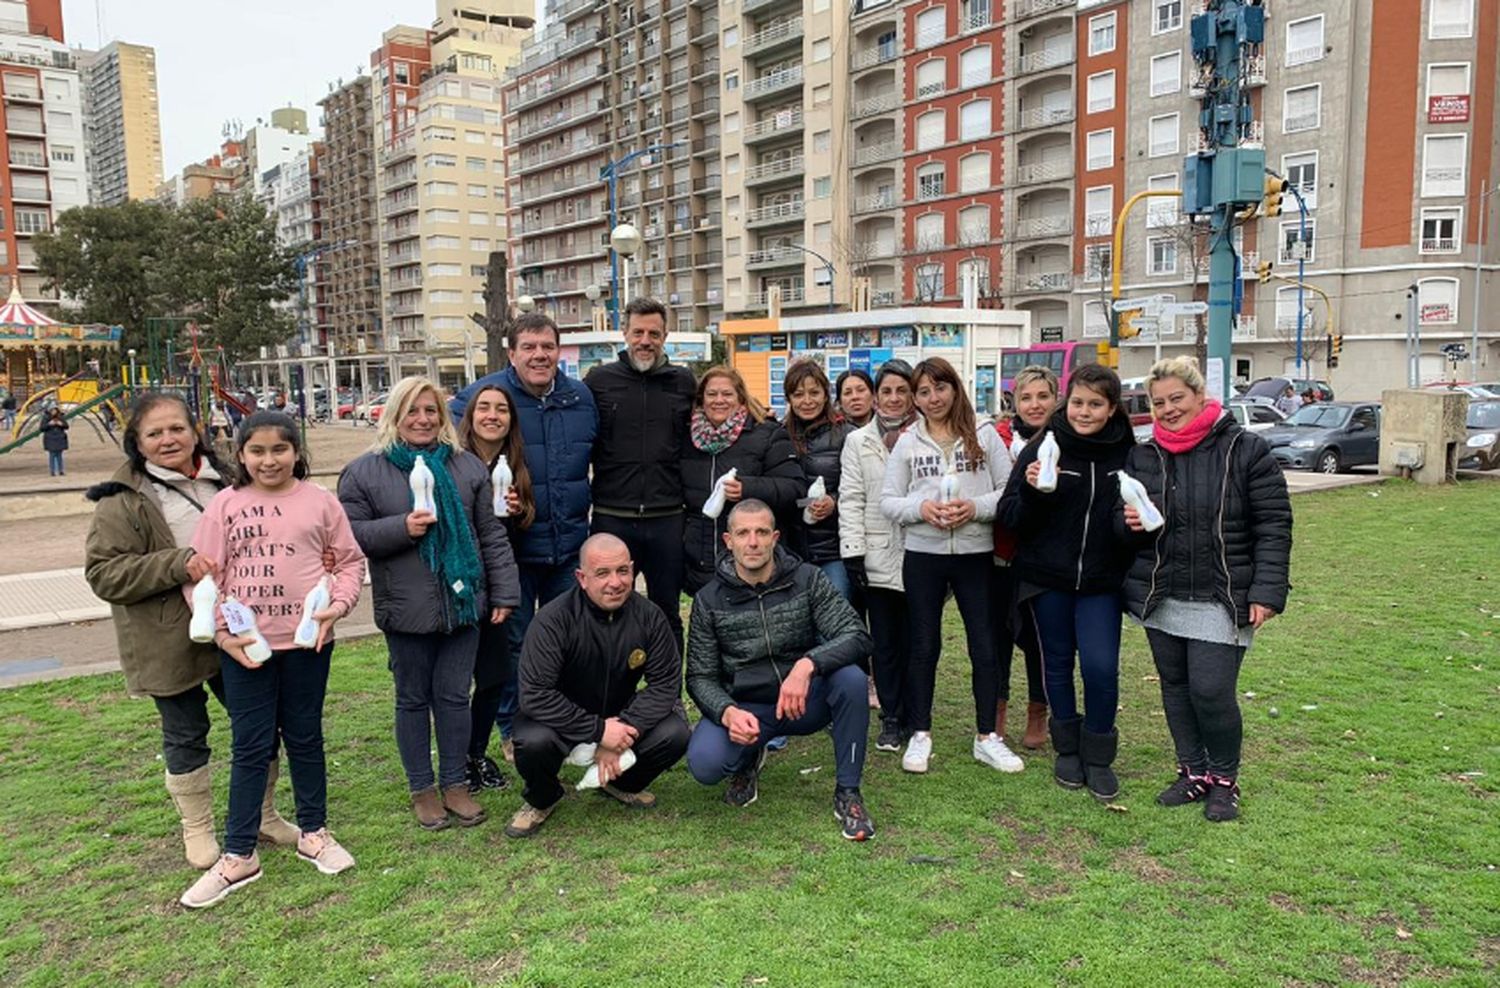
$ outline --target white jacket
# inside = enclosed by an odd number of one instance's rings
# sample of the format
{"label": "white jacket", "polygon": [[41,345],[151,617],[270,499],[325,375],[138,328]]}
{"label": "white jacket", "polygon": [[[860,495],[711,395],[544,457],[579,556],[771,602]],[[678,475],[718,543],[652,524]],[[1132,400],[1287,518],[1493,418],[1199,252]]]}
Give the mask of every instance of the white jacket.
{"label": "white jacket", "polygon": [[[986,460],[978,470],[966,470],[962,441],[956,440],[945,450],[927,432],[925,420],[921,419],[897,441],[886,467],[881,497],[881,511],[887,518],[904,527],[905,550],[942,555],[993,553],[993,523],[1013,460],[992,424],[983,418],[978,422],[977,435]],[[940,530],[921,520],[921,502],[939,499],[942,476],[951,470],[957,475],[959,498],[975,502],[976,518],[954,530]]]}
{"label": "white jacket", "polygon": [[848,435],[841,452],[841,478],[839,488],[838,512],[841,558],[863,558],[869,586],[899,591],[903,590],[902,567],[904,552],[902,533],[881,511],[881,494],[889,453],[879,432],[878,421],[873,420]]}

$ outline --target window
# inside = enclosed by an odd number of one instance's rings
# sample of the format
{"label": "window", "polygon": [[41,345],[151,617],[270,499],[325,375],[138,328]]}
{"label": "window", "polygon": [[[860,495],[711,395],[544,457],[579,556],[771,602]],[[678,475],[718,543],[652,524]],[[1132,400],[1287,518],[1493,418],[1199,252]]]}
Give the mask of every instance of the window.
{"label": "window", "polygon": [[1458,253],[1461,248],[1460,234],[1462,215],[1462,210],[1460,207],[1424,208],[1421,213],[1421,221],[1420,254],[1447,254]]}
{"label": "window", "polygon": [[1473,17],[1473,0],[1432,0],[1430,7],[1430,15],[1428,37],[1433,40],[1467,38],[1472,37]]}
{"label": "window", "polygon": [[1107,236],[1112,234],[1114,221],[1113,200],[1114,186],[1100,186],[1087,189],[1085,195],[1085,237]]}
{"label": "window", "polygon": [[1084,272],[1085,280],[1093,282],[1102,281],[1110,276],[1112,269],[1112,245],[1107,243],[1086,245],[1084,249]]}
{"label": "window", "polygon": [[1148,246],[1149,251],[1148,266],[1149,274],[1153,276],[1167,276],[1176,274],[1177,266],[1177,245],[1175,240],[1169,237],[1157,237],[1149,239]]}
{"label": "window", "polygon": [[985,191],[991,187],[991,156],[987,151],[968,155],[960,159],[959,191],[967,193]]}
{"label": "window", "polygon": [[490,248],[490,240],[486,238],[470,238],[469,243],[469,249],[476,251],[488,251]]}
{"label": "window", "polygon": [[934,58],[921,63],[916,69],[916,98],[920,99],[932,97],[942,93],[946,87],[946,64],[943,58]]}
{"label": "window", "polygon": [[1418,281],[1418,320],[1422,326],[1445,325],[1456,325],[1458,321],[1458,280],[1453,278],[1427,278]]}
{"label": "window", "polygon": [[458,188],[457,183],[451,182],[435,182],[427,182],[424,188],[424,192],[430,196],[450,196],[458,194]]}
{"label": "window", "polygon": [[813,139],[813,147],[814,151],[819,153],[828,152],[831,147],[831,131],[822,131],[814,134]]}
{"label": "window", "polygon": [[[1285,286],[1277,288],[1275,317],[1277,330],[1295,329],[1298,323],[1298,288],[1294,286]],[[1304,329],[1311,329],[1312,322],[1311,293],[1304,293],[1303,301],[1305,308],[1303,319]]]}
{"label": "window", "polygon": [[916,150],[926,150],[938,147],[943,144],[946,136],[945,117],[944,110],[935,110],[923,114],[918,117],[916,123]]}
{"label": "window", "polygon": [[831,242],[832,236],[832,226],[831,222],[814,223],[814,242],[818,244],[827,244]]}
{"label": "window", "polygon": [[737,47],[738,42],[739,28],[735,25],[731,25],[726,27],[723,34],[722,47],[727,48]]}
{"label": "window", "polygon": [[1312,210],[1316,208],[1317,191],[1318,151],[1313,151],[1294,154],[1284,155],[1282,159],[1282,172],[1292,187],[1296,189],[1302,197],[1307,209]]}
{"label": "window", "polygon": [[1149,157],[1157,157],[1175,155],[1179,151],[1180,116],[1177,112],[1153,117],[1149,121]]}
{"label": "window", "polygon": [[992,80],[992,57],[990,45],[980,45],[963,52],[960,57],[960,85],[966,88],[985,84]]}
{"label": "window", "polygon": [[927,200],[940,197],[946,194],[945,168],[942,162],[932,162],[920,166],[916,172],[918,200]]}
{"label": "window", "polygon": [[921,49],[931,47],[943,41],[946,36],[946,12],[945,5],[938,5],[923,11],[916,17],[916,48]]}
{"label": "window", "polygon": [[489,214],[484,212],[470,212],[468,215],[468,222],[472,225],[489,225],[490,219]]}
{"label": "window", "polygon": [[1428,66],[1427,83],[1427,93],[1428,97],[1447,95],[1468,95],[1470,91],[1470,63],[1433,63]]}
{"label": "window", "polygon": [[488,187],[483,185],[477,185],[471,184],[466,187],[467,196],[474,198],[486,198],[488,195]]}
{"label": "window", "polygon": [[925,264],[916,268],[915,277],[915,292],[918,300],[930,300],[940,298],[943,292],[943,266],[939,264]]}
{"label": "window", "polygon": [[[1150,197],[1146,204],[1146,225],[1148,229],[1155,228],[1170,227],[1178,221],[1178,198],[1172,196]],[[1148,182],[1148,190],[1169,190],[1178,188],[1178,177],[1175,172],[1150,176]]]}
{"label": "window", "polygon": [[1294,220],[1280,224],[1280,247],[1278,263],[1295,264],[1300,260],[1310,264],[1315,261],[1315,221],[1311,219],[1306,220],[1305,239],[1300,232],[1301,220]]}
{"label": "window", "polygon": [[930,251],[942,248],[945,244],[943,214],[934,212],[921,215],[915,220],[913,234],[913,249],[920,251]]}
{"label": "window", "polygon": [[1283,133],[1288,134],[1318,129],[1320,122],[1321,100],[1321,84],[1315,84],[1286,90],[1283,108]]}
{"label": "window", "polygon": [[1286,45],[1285,66],[1292,67],[1320,60],[1324,57],[1324,18],[1322,14],[1288,22],[1286,29]]}
{"label": "window", "polygon": [[812,101],[814,106],[824,105],[829,104],[832,100],[831,85],[822,85],[814,88],[812,95]]}
{"label": "window", "polygon": [[1154,0],[1153,9],[1152,34],[1158,34],[1178,29],[1182,26],[1182,0]]}
{"label": "window", "polygon": [[1086,140],[1086,164],[1087,170],[1097,170],[1111,167],[1114,162],[1114,130],[1110,128],[1088,133]]}
{"label": "window", "polygon": [[814,41],[812,45],[812,62],[820,62],[829,60],[831,56],[831,39],[820,39]]}
{"label": "window", "polygon": [[1089,22],[1089,55],[1094,56],[1114,51],[1116,46],[1116,12],[1111,12],[1091,18]]}
{"label": "window", "polygon": [[1087,112],[1092,113],[1105,112],[1115,108],[1115,87],[1116,77],[1114,69],[1087,76]]}
{"label": "window", "polygon": [[1175,51],[1153,57],[1150,63],[1150,90],[1152,98],[1179,92],[1181,88],[1181,72],[1182,52]]}
{"label": "window", "polygon": [[47,111],[47,128],[49,132],[70,132],[74,129],[75,121],[72,113],[60,111]]}
{"label": "window", "polygon": [[46,97],[49,101],[59,101],[72,99],[72,90],[69,80],[60,78],[46,78],[44,82]]}
{"label": "window", "polygon": [[960,140],[979,140],[991,134],[991,102],[987,99],[973,100],[962,106],[960,112]]}
{"label": "window", "polygon": [[987,243],[990,238],[990,208],[984,205],[975,205],[959,211],[959,243],[967,245]]}
{"label": "window", "polygon": [[1425,135],[1423,149],[1423,174],[1421,195],[1425,197],[1460,196],[1465,194],[1466,180],[1467,134]]}
{"label": "window", "polygon": [[76,154],[75,148],[71,146],[54,144],[51,148],[51,159],[55,162],[74,162]]}
{"label": "window", "polygon": [[433,223],[455,223],[459,222],[460,214],[458,210],[448,209],[430,209],[425,211],[428,222]]}
{"label": "window", "polygon": [[813,199],[826,199],[831,197],[832,191],[832,182],[831,177],[824,176],[813,179]]}
{"label": "window", "polygon": [[736,91],[739,87],[739,72],[731,71],[726,73],[723,78],[725,91]]}
{"label": "window", "polygon": [[987,261],[981,258],[972,258],[959,262],[958,269],[959,282],[961,286],[972,279],[976,285],[978,292],[982,295],[989,291],[989,273]]}
{"label": "window", "polygon": [[427,248],[435,250],[442,250],[459,249],[461,241],[459,237],[448,235],[430,235],[423,240]]}
{"label": "window", "polygon": [[466,157],[465,164],[467,170],[472,171],[483,172],[487,171],[485,158],[476,157]]}

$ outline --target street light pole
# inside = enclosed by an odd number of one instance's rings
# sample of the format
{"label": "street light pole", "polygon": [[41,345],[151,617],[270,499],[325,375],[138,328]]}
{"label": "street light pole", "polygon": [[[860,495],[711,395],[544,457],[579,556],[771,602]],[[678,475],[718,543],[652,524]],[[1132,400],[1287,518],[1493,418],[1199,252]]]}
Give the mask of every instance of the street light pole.
{"label": "street light pole", "polygon": [[1500,189],[1488,190],[1486,181],[1482,182],[1481,191],[1477,204],[1479,210],[1478,227],[1474,265],[1474,297],[1471,307],[1470,383],[1478,382],[1479,376],[1479,329],[1482,292],[1482,259],[1487,217],[1487,198]]}
{"label": "street light pole", "polygon": [[788,245],[821,260],[828,273],[829,279],[828,290],[829,294],[828,309],[830,313],[835,312],[835,291],[834,280],[837,272],[831,261],[820,253],[799,243],[792,243]]}
{"label": "street light pole", "polygon": [[[682,146],[687,142],[678,141],[665,144],[655,144],[628,154],[621,158],[612,160],[601,168],[599,177],[607,183],[609,216],[609,224],[612,232],[618,226],[617,203],[617,176],[623,168],[640,157]],[[613,313],[613,328],[618,333],[621,328],[621,304],[619,300],[619,253],[617,248],[611,252],[610,282]]]}

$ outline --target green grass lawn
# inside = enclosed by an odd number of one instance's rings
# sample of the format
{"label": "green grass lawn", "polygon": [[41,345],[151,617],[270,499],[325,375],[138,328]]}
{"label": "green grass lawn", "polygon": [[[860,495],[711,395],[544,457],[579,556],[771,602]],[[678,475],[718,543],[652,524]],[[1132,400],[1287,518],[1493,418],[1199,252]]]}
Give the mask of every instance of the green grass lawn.
{"label": "green grass lawn", "polygon": [[[355,871],[328,879],[284,849],[263,850],[264,879],[209,912],[188,914],[175,899],[191,880],[162,783],[157,722],[150,702],[128,699],[115,675],[0,692],[0,983],[25,985],[142,984],[895,985],[1496,984],[1500,979],[1500,573],[1496,552],[1500,483],[1473,482],[1432,491],[1398,483],[1298,497],[1291,609],[1261,634],[1241,677],[1246,723],[1242,819],[1209,826],[1197,807],[1163,810],[1152,799],[1174,770],[1151,662],[1139,630],[1127,629],[1121,681],[1121,813],[1053,784],[1047,759],[1033,756],[1021,776],[1000,776],[970,759],[968,680],[959,626],[950,607],[931,775],[904,776],[897,756],[871,751],[863,790],[880,831],[875,842],[854,846],[839,838],[831,814],[832,765],[826,736],[798,740],[768,763],[757,804],[735,812],[677,767],[655,785],[660,808],[636,814],[596,797],[570,797],[534,841],[507,841],[500,829],[521,800],[516,789],[484,796],[492,819],[478,829],[423,833],[412,824],[391,732],[391,687],[379,641],[338,647],[327,712],[331,826],[359,861]],[[213,731],[221,823],[229,741],[222,715]]]}

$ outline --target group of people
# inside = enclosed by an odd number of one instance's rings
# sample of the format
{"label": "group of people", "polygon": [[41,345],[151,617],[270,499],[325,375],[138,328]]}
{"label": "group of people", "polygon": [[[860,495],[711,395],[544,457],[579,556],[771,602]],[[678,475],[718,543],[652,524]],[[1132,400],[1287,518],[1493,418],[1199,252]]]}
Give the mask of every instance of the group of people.
{"label": "group of people", "polygon": [[[153,697],[161,717],[167,788],[179,810],[188,861],[205,870],[181,902],[208,907],[261,875],[256,839],[285,844],[329,875],[354,863],[328,830],[321,715],[335,625],[357,602],[366,564],[394,684],[396,743],[417,825],[433,830],[485,821],[476,793],[508,784],[490,749],[496,727],[523,783],[523,803],[504,830],[512,838],[534,835],[562,802],[561,765],[580,764],[601,794],[636,810],[655,805],[650,783],[679,760],[734,807],[754,803],[766,754],[789,737],[830,732],[836,764],[833,808],[842,836],[859,842],[876,833],[860,787],[873,707],[879,710],[876,750],[900,753],[905,771],[925,774],[934,756],[933,700],[946,596],[953,595],[964,625],[974,694],[973,758],[1002,773],[1025,767],[1006,741],[1012,651],[1022,649],[1027,685],[1025,748],[1054,747],[1056,781],[1113,800],[1121,611],[1146,626],[1180,767],[1159,803],[1203,802],[1210,821],[1237,814],[1240,726],[1234,681],[1255,630],[1285,607],[1291,519],[1284,481],[1266,446],[1210,399],[1191,359],[1163,360],[1150,373],[1156,440],[1136,447],[1113,371],[1085,365],[1060,389],[1050,370],[1028,367],[1014,382],[1015,416],[994,424],[978,417],[953,366],[940,358],[846,373],[832,384],[816,362],[795,362],[785,377],[786,417],[777,423],[729,366],[694,375],[666,358],[667,311],[639,298],[626,308],[625,350],[578,382],[559,368],[561,334],[545,314],[524,314],[511,328],[509,365],[449,398],[429,379],[405,378],[391,390],[373,449],[344,468],[335,495],[310,484],[297,430],[286,414],[260,411],[239,424],[233,466],[217,462],[179,398],[149,393],[135,404],[124,438],[128,463],[88,495],[97,502],[86,572],[97,595],[112,603],[129,691]],[[229,710],[233,752],[224,848],[216,840],[209,770],[207,690]],[[212,642],[189,640],[190,604],[207,576],[219,606]],[[1166,521],[1158,528],[1121,500],[1121,471],[1138,478]],[[274,810],[279,748],[285,747],[297,809],[295,826]],[[680,599],[693,594],[685,648]],[[682,687],[701,715],[690,728]]]}

